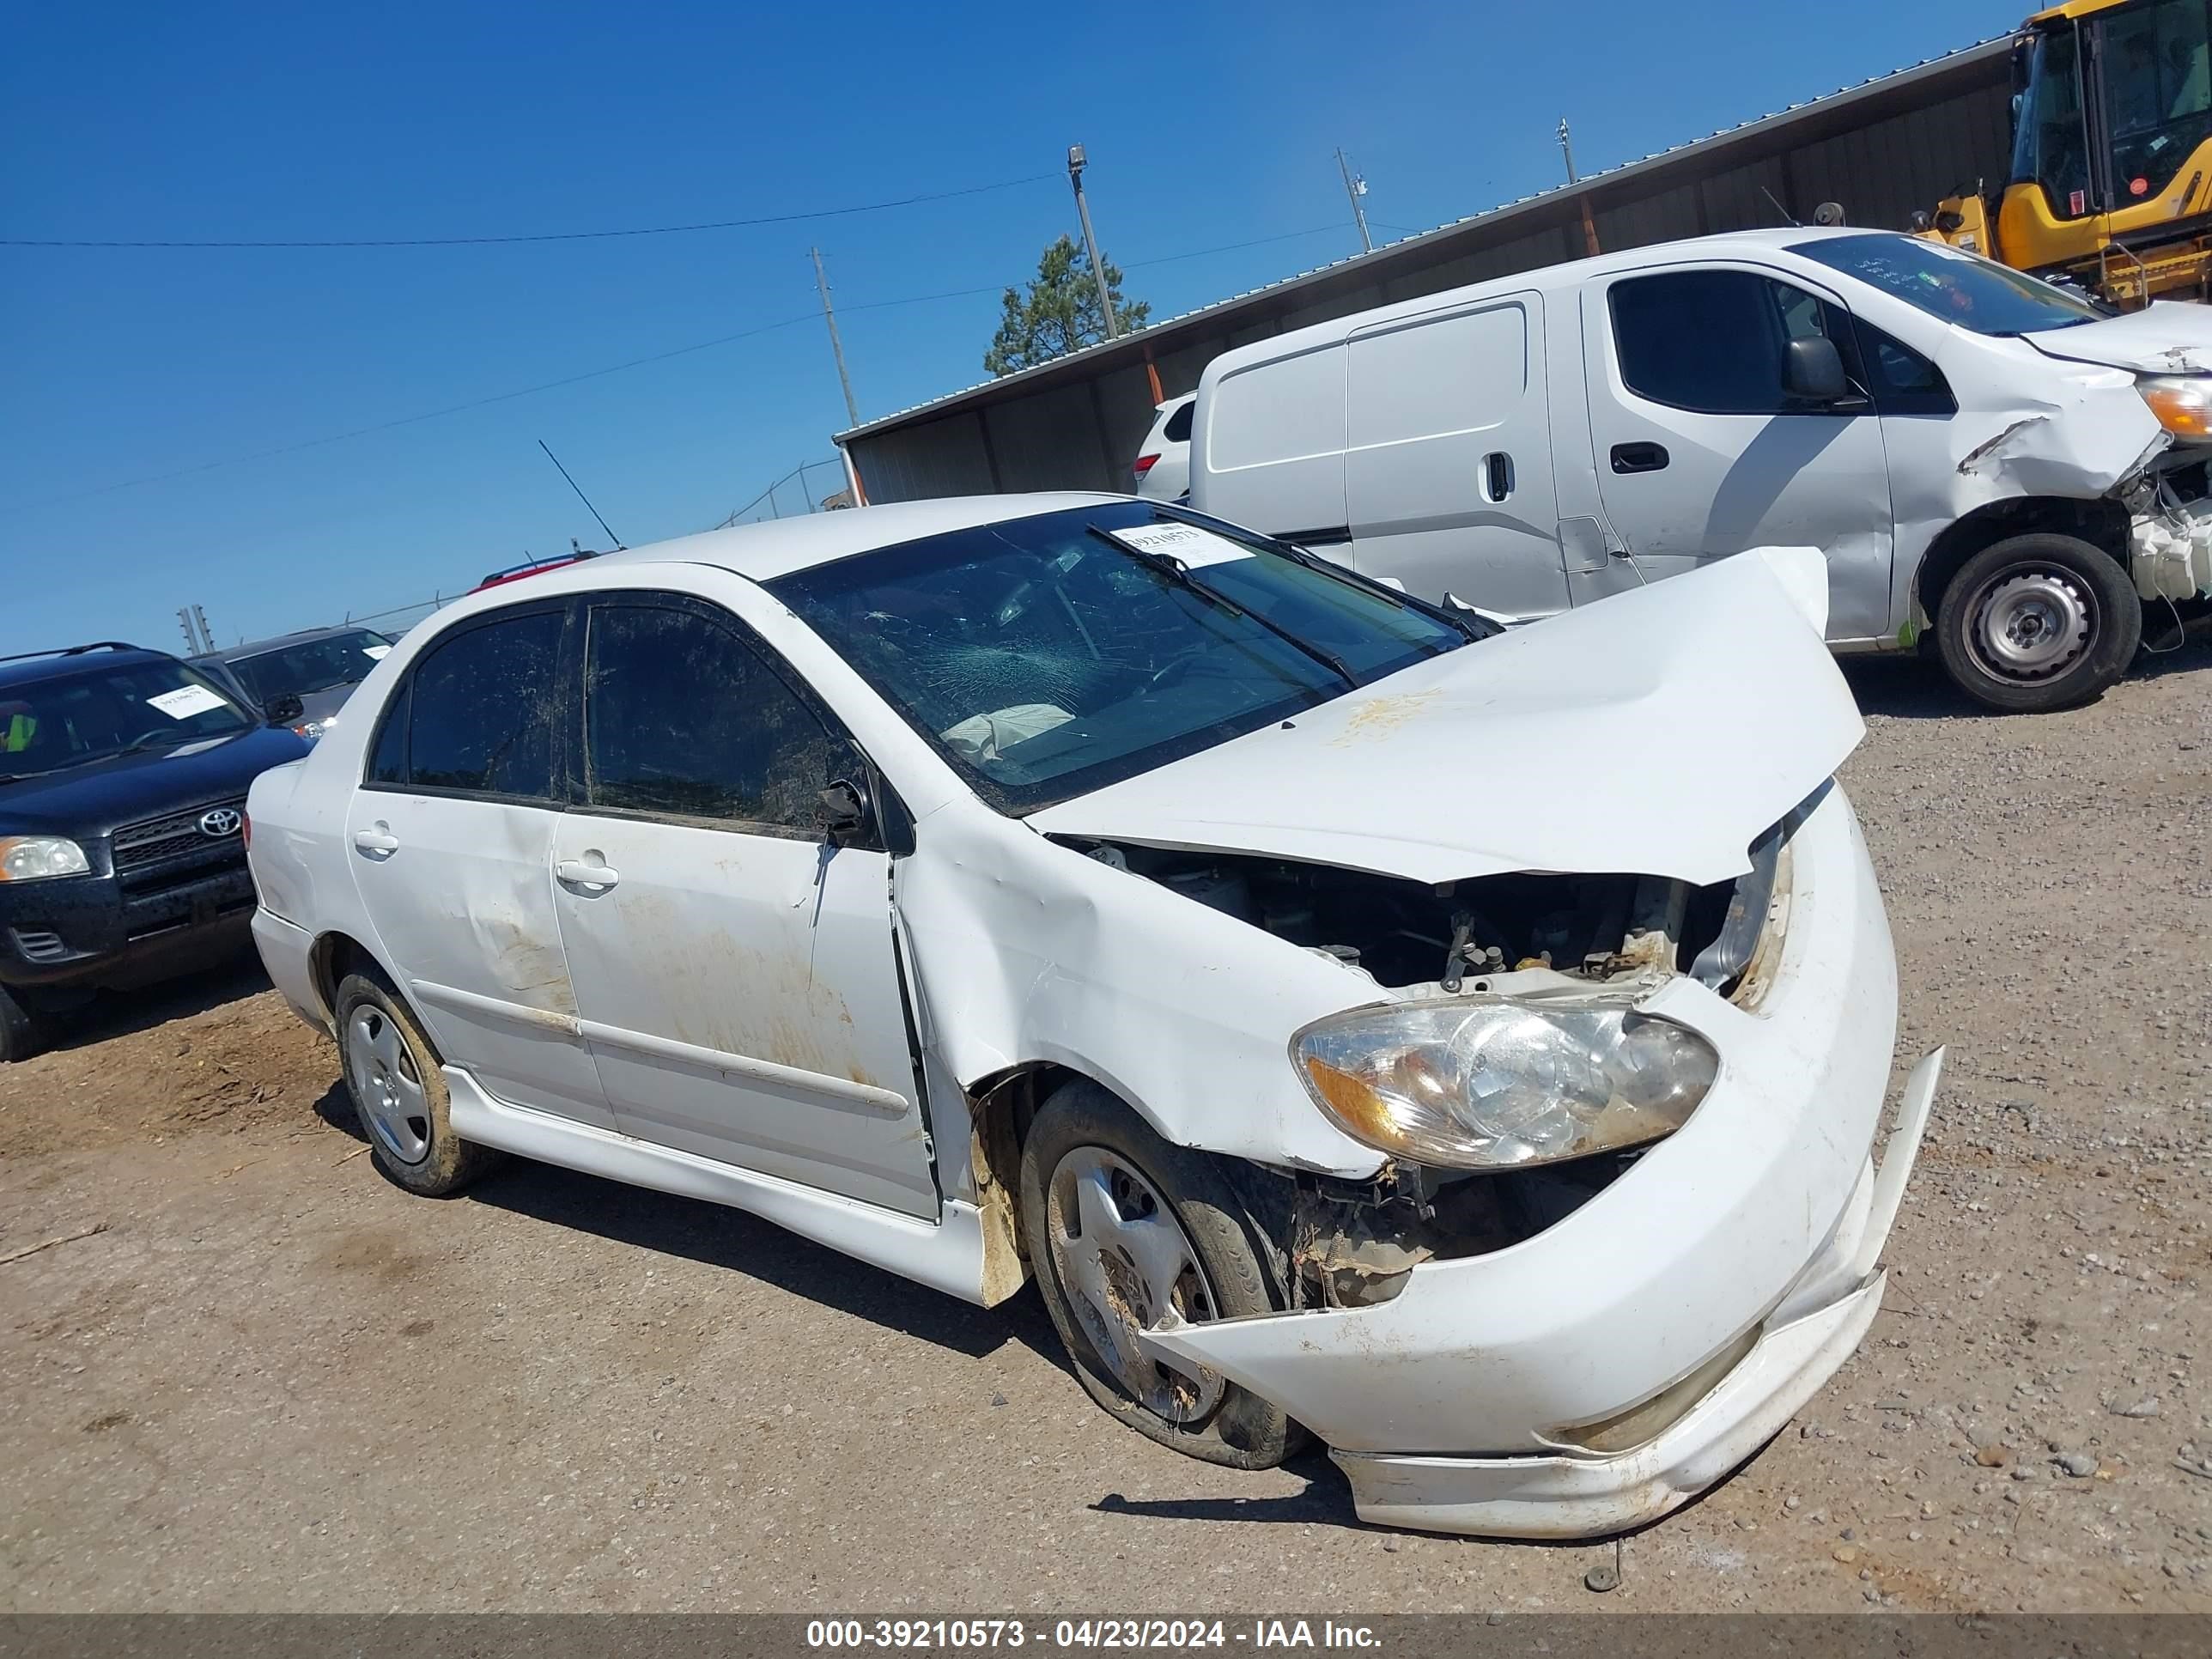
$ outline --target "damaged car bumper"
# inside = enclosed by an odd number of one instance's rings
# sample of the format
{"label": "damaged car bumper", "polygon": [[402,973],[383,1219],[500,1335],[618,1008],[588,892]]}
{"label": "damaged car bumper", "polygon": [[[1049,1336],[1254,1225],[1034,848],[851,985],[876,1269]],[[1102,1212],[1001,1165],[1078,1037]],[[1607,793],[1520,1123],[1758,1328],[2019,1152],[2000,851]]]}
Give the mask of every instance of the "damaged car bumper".
{"label": "damaged car bumper", "polygon": [[1744,1006],[1686,977],[1668,981],[1641,1007],[1702,1035],[1721,1055],[1717,1079],[1686,1124],[1564,1219],[1501,1250],[1420,1262],[1394,1297],[1372,1304],[1152,1328],[1142,1339],[1164,1362],[1212,1370],[1274,1401],[1330,1444],[1366,1520],[1429,1529],[1558,1539],[1617,1531],[1662,1516],[1723,1475],[1777,1431],[1850,1355],[1877,1310],[1884,1279],[1875,1265],[1901,1200],[1940,1070],[1940,1050],[1916,1069],[1879,1167],[1873,1158],[1894,1041],[1896,969],[1887,926],[1858,825],[1840,791],[1831,791],[1795,832],[1779,963]]}

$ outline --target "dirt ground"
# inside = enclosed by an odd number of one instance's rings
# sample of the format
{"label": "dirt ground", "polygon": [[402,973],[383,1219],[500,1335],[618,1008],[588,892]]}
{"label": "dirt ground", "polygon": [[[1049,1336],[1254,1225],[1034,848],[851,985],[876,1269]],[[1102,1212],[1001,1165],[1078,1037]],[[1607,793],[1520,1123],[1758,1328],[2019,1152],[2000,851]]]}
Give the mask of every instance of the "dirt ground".
{"label": "dirt ground", "polygon": [[1326,1457],[1247,1475],[1187,1462],[1113,1425],[1069,1377],[1033,1290],[999,1311],[975,1310],[723,1210],[523,1164],[448,1202],[411,1200],[378,1177],[362,1150],[329,1042],[297,1023],[250,969],[97,1012],[62,1049],[0,1076],[0,1609],[695,1609],[1173,1612],[1604,1609],[2212,1610],[2212,650],[2198,643],[2136,675],[2092,708],[2042,719],[1983,718],[1912,665],[1854,669],[1871,732],[1845,771],[1887,888],[1905,988],[1899,1068],[1940,1042],[1952,1053],[1929,1140],[1890,1249],[1893,1287],[1869,1341],[1796,1423],[1700,1503],[1625,1540],[1620,1589],[1594,1595],[1583,1575],[1614,1553],[1395,1534],[1359,1526]]}

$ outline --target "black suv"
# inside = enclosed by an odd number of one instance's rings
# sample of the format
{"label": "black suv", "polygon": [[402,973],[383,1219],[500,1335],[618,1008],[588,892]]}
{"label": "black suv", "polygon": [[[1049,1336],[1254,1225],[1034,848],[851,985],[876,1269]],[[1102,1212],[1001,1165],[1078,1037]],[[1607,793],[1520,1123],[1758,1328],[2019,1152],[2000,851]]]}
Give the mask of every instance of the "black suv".
{"label": "black suv", "polygon": [[37,1047],[43,1016],[72,1007],[100,988],[125,988],[216,963],[237,954],[247,940],[254,898],[242,834],[246,788],[261,771],[305,755],[308,744],[288,727],[300,714],[296,697],[267,709],[268,724],[207,678],[167,653],[109,641],[0,660],[0,1062],[26,1057]]}

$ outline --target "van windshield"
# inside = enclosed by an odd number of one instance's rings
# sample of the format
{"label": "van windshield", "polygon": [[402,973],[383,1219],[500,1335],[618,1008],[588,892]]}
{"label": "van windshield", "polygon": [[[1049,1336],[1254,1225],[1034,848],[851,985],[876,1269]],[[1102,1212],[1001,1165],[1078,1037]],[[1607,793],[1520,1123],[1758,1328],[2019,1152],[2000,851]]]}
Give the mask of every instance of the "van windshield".
{"label": "van windshield", "polygon": [[1254,731],[1466,642],[1470,635],[1431,607],[1215,523],[1128,501],[1043,514],[927,538],[793,573],[766,586],[834,648],[995,808],[1019,816]]}
{"label": "van windshield", "polygon": [[1874,286],[1940,319],[1987,336],[2011,336],[2045,331],[2099,320],[2108,314],[2089,301],[2032,276],[1944,244],[1894,233],[1872,233],[1809,240],[1792,246],[1789,251]]}

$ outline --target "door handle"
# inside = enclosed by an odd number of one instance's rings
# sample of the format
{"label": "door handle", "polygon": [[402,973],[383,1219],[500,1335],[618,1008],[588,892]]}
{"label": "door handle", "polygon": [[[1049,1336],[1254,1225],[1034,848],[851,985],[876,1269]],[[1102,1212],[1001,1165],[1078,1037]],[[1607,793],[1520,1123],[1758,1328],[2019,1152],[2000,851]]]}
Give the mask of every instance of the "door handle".
{"label": "door handle", "polygon": [[1614,445],[1610,451],[1611,469],[1618,475],[1654,471],[1665,469],[1669,464],[1671,457],[1664,447],[1655,442],[1631,442]]}
{"label": "door handle", "polygon": [[618,872],[605,864],[601,854],[587,852],[584,860],[563,859],[556,863],[555,871],[557,879],[567,884],[611,889],[619,880]]}
{"label": "door handle", "polygon": [[1502,502],[1511,495],[1513,489],[1513,472],[1511,458],[1504,452],[1492,452],[1483,458],[1483,484],[1486,499],[1492,503]]}
{"label": "door handle", "polygon": [[363,854],[378,858],[386,857],[398,850],[401,843],[398,838],[388,833],[388,825],[385,821],[378,820],[373,828],[357,830],[353,836],[354,846]]}

